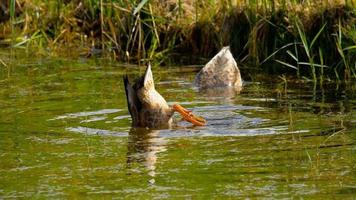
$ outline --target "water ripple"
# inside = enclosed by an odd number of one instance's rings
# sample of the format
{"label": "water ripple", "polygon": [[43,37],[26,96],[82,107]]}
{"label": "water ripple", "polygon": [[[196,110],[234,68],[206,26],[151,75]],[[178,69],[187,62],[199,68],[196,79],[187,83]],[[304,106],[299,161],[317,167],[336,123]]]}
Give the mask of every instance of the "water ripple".
{"label": "water ripple", "polygon": [[64,119],[69,118],[74,118],[85,117],[95,115],[109,114],[116,113],[122,111],[122,109],[101,109],[103,110],[91,111],[87,111],[75,113],[71,113],[55,117],[56,118],[50,119],[49,120],[49,121],[52,120]]}

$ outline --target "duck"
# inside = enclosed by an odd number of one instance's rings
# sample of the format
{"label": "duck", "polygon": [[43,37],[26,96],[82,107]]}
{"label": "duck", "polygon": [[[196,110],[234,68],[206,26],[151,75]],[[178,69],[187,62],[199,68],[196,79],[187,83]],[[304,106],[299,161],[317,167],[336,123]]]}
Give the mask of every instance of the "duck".
{"label": "duck", "polygon": [[242,89],[243,82],[242,80],[240,71],[234,58],[230,50],[230,46],[225,46],[199,71],[195,78],[194,83],[198,88],[203,89],[231,87],[239,91]]}
{"label": "duck", "polygon": [[132,126],[137,127],[147,127],[151,128],[156,127],[171,126],[172,122],[172,118],[174,111],[168,104],[166,100],[156,91],[154,83],[153,76],[151,68],[151,64],[148,64],[144,74],[132,85],[130,83],[127,74],[123,78],[126,96],[128,108],[130,114],[132,119]]}
{"label": "duck", "polygon": [[175,111],[181,114],[184,120],[192,123],[193,125],[202,126],[206,124],[206,120],[204,118],[195,115],[190,111],[186,109],[178,104],[174,104],[170,107],[167,102],[164,98],[155,88],[153,76],[150,63],[148,65],[144,74],[139,78],[135,82],[132,86],[129,80],[127,74],[123,77],[124,85],[128,109],[132,119],[132,126],[135,127],[160,128],[168,128],[172,126],[173,121],[172,117]]}

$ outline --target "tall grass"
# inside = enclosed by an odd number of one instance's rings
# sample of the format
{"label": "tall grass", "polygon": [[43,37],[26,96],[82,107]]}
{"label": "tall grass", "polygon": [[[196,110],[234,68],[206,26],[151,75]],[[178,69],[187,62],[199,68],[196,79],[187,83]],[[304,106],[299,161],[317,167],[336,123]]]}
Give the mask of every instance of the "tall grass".
{"label": "tall grass", "polygon": [[262,1],[252,0],[210,0],[206,1],[180,0],[99,0],[64,1],[38,0],[10,0],[10,10],[12,30],[19,38],[12,46],[18,48],[23,47],[36,50],[43,54],[61,54],[64,49],[80,47],[78,54],[93,56],[101,52],[101,56],[108,56],[123,62],[155,62],[163,65],[170,62],[192,64],[203,63],[214,55],[222,46],[230,45],[236,59],[247,68],[253,68],[274,73],[294,73],[299,77],[304,76],[313,80],[342,79],[356,78],[355,59],[356,41],[356,5],[354,0],[340,1],[319,0],[315,1],[283,0]]}
{"label": "tall grass", "polygon": [[9,11],[10,17],[11,31],[11,35],[12,39],[15,37],[14,32],[15,16],[15,11],[16,1],[14,0],[10,0],[10,4],[9,8],[10,7]]}
{"label": "tall grass", "polygon": [[[322,64],[321,65],[315,64],[314,59],[314,51],[313,46],[320,35],[324,29],[326,25],[326,23],[322,26],[318,32],[314,37],[311,42],[308,42],[306,35],[304,30],[300,27],[299,22],[295,22],[296,26],[297,27],[300,39],[303,45],[304,51],[307,56],[308,60],[308,62],[298,62],[299,65],[303,64],[309,66],[310,66],[314,82],[318,81],[317,80],[316,69],[314,68],[318,66],[322,68],[327,67]],[[291,52],[290,55],[292,55]]]}

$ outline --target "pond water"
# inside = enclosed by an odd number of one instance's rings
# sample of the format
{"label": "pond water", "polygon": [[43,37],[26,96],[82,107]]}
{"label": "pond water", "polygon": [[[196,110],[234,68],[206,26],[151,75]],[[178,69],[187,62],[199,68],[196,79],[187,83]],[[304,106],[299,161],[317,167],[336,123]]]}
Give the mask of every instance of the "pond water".
{"label": "pond water", "polygon": [[20,55],[1,52],[0,57],[8,66],[0,65],[0,198],[81,198],[85,197],[100,198],[154,199],[259,198],[307,198],[356,199],[356,111],[356,83],[315,85],[307,82],[283,82],[281,78],[252,74],[242,74],[247,81],[242,92],[225,90],[215,91],[198,91],[192,84],[198,67],[154,67],[153,72],[157,90],[163,95],[170,104],[179,103],[207,119],[207,127],[194,127],[175,116],[177,123],[173,128],[161,130],[134,129],[130,127],[131,120],[127,109],[122,77],[127,72],[132,79],[144,72],[145,67],[130,66],[99,59],[70,59],[24,58]]}

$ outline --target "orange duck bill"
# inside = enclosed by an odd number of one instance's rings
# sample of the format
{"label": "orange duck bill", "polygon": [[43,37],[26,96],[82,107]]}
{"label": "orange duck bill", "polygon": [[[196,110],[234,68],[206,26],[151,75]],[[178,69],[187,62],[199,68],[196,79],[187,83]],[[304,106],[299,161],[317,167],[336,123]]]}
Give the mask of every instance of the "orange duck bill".
{"label": "orange duck bill", "polygon": [[180,113],[184,120],[185,120],[193,124],[194,125],[199,126],[203,126],[205,125],[207,121],[203,118],[199,116],[194,115],[191,111],[186,109],[180,105],[176,104],[173,105],[173,110],[178,112],[179,113]]}

